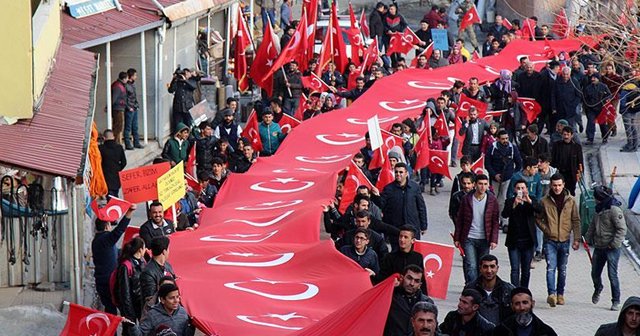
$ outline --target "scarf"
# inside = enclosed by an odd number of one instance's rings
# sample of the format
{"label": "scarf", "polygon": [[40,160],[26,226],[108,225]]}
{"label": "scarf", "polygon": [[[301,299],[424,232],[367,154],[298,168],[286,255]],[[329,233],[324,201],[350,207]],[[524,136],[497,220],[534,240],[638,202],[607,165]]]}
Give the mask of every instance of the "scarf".
{"label": "scarf", "polygon": [[[463,63],[463,58],[461,52],[456,55],[453,51],[452,51],[448,58],[449,64],[458,64]],[[460,51],[460,49],[458,48],[453,49],[456,50]]]}
{"label": "scarf", "polygon": [[511,77],[512,75],[510,71],[505,69],[504,69],[500,71],[500,78],[496,81],[498,88],[502,91],[509,93],[513,92],[512,91]]}
{"label": "scarf", "polygon": [[595,209],[596,213],[599,213],[605,210],[607,210],[611,208],[611,206],[620,206],[621,204],[622,203],[613,197],[611,196],[597,203]]}

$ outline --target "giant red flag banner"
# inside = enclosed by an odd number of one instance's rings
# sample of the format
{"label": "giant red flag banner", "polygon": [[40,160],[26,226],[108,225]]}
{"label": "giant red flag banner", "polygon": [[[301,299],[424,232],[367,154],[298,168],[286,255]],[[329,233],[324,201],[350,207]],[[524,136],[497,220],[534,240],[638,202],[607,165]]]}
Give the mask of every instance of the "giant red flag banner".
{"label": "giant red flag banner", "polygon": [[448,150],[438,150],[430,149],[430,162],[428,166],[431,173],[441,174],[447,178],[452,179],[449,169],[450,153]]}
{"label": "giant red flag banner", "polygon": [[91,309],[74,303],[69,303],[69,311],[65,325],[59,336],[110,336],[114,335],[122,319],[122,317]]}
{"label": "giant red flag banner", "polygon": [[481,154],[480,158],[477,159],[471,166],[471,171],[477,175],[481,174],[485,174],[485,158],[484,154]]}
{"label": "giant red flag banner", "polygon": [[349,166],[349,169],[344,182],[342,197],[340,201],[339,210],[343,214],[347,208],[353,201],[357,192],[357,188],[362,185],[367,186],[370,190],[373,186],[373,185],[364,174],[360,168],[352,161]]}
{"label": "giant red flag banner", "polygon": [[417,157],[414,169],[417,171],[428,166],[430,162],[430,149],[429,145],[430,141],[430,127],[424,127],[422,131],[419,134],[419,138],[414,147]]}
{"label": "giant red flag banner", "polygon": [[527,122],[532,123],[538,116],[541,113],[542,109],[539,103],[535,99],[531,98],[522,97],[518,97],[518,102],[520,102],[527,117]]}
{"label": "giant red flag banner", "polygon": [[280,49],[279,39],[272,29],[269,19],[269,24],[266,25],[262,42],[258,48],[256,55],[250,70],[250,77],[271,96],[273,88],[273,75],[267,75],[269,72],[278,56]]}
{"label": "giant red flag banner", "polygon": [[[218,195],[213,209],[203,209],[198,230],[172,234],[172,250],[170,260],[179,278],[183,304],[200,330],[207,334],[279,336],[293,333],[320,322],[372,288],[366,271],[337,251],[330,241],[320,241],[322,210],[335,196],[337,173],[347,167],[352,157],[364,144],[364,135],[367,131],[367,120],[378,114],[380,125],[386,129],[390,124],[421,114],[428,98],[437,97],[441,90],[451,88],[451,79],[465,81],[474,76],[484,83],[495,80],[500,68],[513,69],[518,67],[518,56],[527,56],[535,62],[544,61],[544,42],[511,41],[499,55],[485,57],[475,62],[434,69],[427,78],[422,70],[409,69],[381,79],[349,107],[337,113],[329,113],[307,120],[289,134],[272,157],[260,157],[247,173],[230,175]],[[579,49],[581,40],[571,39],[549,42],[554,49],[570,51]],[[437,276],[440,272],[435,259],[431,258],[424,265]],[[344,319],[345,328],[355,321]],[[543,63],[533,63],[540,69]]]}
{"label": "giant red flag banner", "polygon": [[615,123],[616,115],[616,107],[612,102],[612,100],[610,100],[606,102],[601,111],[596,118],[595,121],[598,124],[610,124]]}
{"label": "giant red flag banner", "polygon": [[402,138],[396,135],[382,129],[381,133],[383,142],[381,149],[374,151],[371,160],[369,164],[369,169],[373,169],[383,167],[384,163],[388,163],[387,157],[388,158],[387,154],[392,148],[397,147],[402,150]]}
{"label": "giant red flag banner", "polygon": [[414,244],[414,250],[422,254],[423,260],[424,277],[426,282],[428,292],[430,297],[442,299],[446,299],[453,262],[454,252],[454,246],[418,240]]}
{"label": "giant red flag banner", "polygon": [[385,280],[317,323],[295,334],[295,336],[324,336],[331,335],[350,336],[373,335],[382,335],[391,303],[395,280],[397,276],[390,276]]}
{"label": "giant red flag banner", "polygon": [[278,123],[280,125],[282,133],[284,134],[288,134],[292,129],[298,126],[301,122],[301,121],[284,113],[282,117]]}
{"label": "giant red flag banner", "polygon": [[247,74],[247,70],[246,49],[252,44],[249,32],[241,10],[238,10],[238,27],[235,39],[235,55],[234,76],[238,82],[238,89],[242,92],[249,90],[249,82]]}
{"label": "giant red flag banner", "polygon": [[470,9],[465,13],[460,23],[459,27],[459,31],[462,31],[467,28],[467,27],[477,23],[477,24],[481,24],[482,22],[479,16],[476,8],[473,4]]}
{"label": "giant red flag banner", "polygon": [[251,142],[252,146],[255,151],[262,151],[263,147],[262,141],[259,132],[259,123],[257,118],[257,114],[254,109],[250,114],[246,125],[242,132],[242,136],[248,138]]}

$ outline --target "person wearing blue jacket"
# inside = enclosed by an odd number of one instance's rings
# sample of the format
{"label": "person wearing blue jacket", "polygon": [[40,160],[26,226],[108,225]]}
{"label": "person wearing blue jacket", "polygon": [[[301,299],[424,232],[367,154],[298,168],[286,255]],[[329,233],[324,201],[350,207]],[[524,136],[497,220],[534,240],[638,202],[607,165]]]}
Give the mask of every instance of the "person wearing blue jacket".
{"label": "person wearing blue jacket", "polygon": [[[497,134],[497,141],[487,148],[485,155],[485,168],[488,170],[492,188],[497,198],[500,207],[499,212],[502,213],[508,190],[510,180],[515,172],[520,170],[522,166],[522,161],[518,147],[510,142],[508,132],[502,128]],[[501,226],[505,227],[507,220],[501,217]]]}
{"label": "person wearing blue jacket", "polygon": [[132,204],[128,211],[115,228],[112,227],[112,223],[97,218],[95,222],[96,232],[91,246],[94,265],[94,275],[97,291],[101,301],[105,308],[105,312],[112,314],[117,314],[116,306],[113,303],[109,286],[109,280],[112,273],[116,268],[117,264],[117,254],[116,244],[124,233],[129,224],[132,217],[132,213],[136,210],[136,204]]}
{"label": "person wearing blue jacket", "polygon": [[263,112],[262,119],[263,120],[259,125],[259,134],[263,145],[263,149],[261,152],[261,156],[271,156],[276,152],[285,136],[282,132],[280,125],[272,121],[274,117],[272,110],[267,109]]}

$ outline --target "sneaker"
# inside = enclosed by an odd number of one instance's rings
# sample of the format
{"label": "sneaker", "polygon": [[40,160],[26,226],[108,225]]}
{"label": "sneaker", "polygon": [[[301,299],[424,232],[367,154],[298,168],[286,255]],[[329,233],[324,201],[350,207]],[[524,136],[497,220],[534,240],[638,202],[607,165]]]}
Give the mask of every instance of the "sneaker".
{"label": "sneaker", "polygon": [[535,269],[534,261],[532,259],[532,262],[530,264],[530,269]]}
{"label": "sneaker", "polygon": [[536,262],[540,262],[543,258],[542,253],[540,252],[536,252],[534,258],[534,259]]}
{"label": "sneaker", "polygon": [[551,306],[549,307],[554,307],[556,306],[557,298],[555,294],[550,294],[547,298],[547,303]]}
{"label": "sneaker", "polygon": [[557,304],[559,305],[563,305],[565,304],[565,300],[563,295],[558,295],[557,298]]}
{"label": "sneaker", "polygon": [[135,148],[130,144],[126,144],[125,147],[126,150],[132,150]]}
{"label": "sneaker", "polygon": [[597,304],[599,302],[600,298],[600,291],[596,291],[598,290],[594,291],[593,295],[592,296],[592,302],[593,304]]}
{"label": "sneaker", "polygon": [[614,302],[611,307],[610,310],[615,311],[619,311],[621,307],[620,308],[620,303],[618,302]]}
{"label": "sneaker", "polygon": [[636,148],[630,147],[626,147],[626,146],[622,148],[621,147],[620,152],[636,152],[637,150]]}
{"label": "sneaker", "polygon": [[145,146],[139,143],[135,143],[137,144],[134,144],[134,147],[138,149],[141,149],[145,147]]}
{"label": "sneaker", "polygon": [[585,143],[585,145],[593,145],[594,144],[593,140],[587,140]]}

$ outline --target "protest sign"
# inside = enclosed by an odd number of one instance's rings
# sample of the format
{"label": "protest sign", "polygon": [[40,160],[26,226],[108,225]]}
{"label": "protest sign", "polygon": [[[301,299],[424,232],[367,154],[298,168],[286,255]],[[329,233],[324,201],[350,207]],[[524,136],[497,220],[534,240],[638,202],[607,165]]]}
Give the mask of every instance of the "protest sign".
{"label": "protest sign", "polygon": [[134,204],[157,199],[158,195],[156,182],[158,178],[171,169],[169,162],[162,163],[131,169],[119,172],[119,173],[124,199]]}

